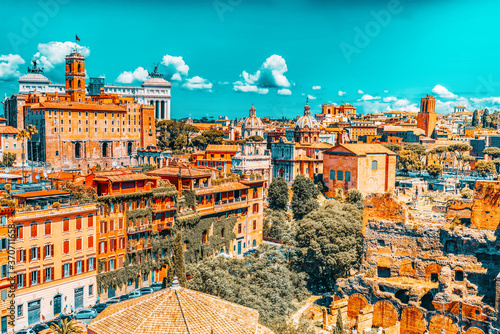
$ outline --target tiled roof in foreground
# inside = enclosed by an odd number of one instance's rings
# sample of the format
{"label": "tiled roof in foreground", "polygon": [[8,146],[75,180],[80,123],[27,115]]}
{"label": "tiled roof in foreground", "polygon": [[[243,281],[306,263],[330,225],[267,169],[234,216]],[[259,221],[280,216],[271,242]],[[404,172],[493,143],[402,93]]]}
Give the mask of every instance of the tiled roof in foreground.
{"label": "tiled roof in foreground", "polygon": [[210,295],[179,287],[174,283],[173,287],[140,297],[114,304],[108,307],[93,320],[88,326],[88,334],[155,334],[159,333],[166,334],[182,333],[199,334],[221,333],[244,334],[273,333],[258,323],[259,314],[256,310],[222,300]]}

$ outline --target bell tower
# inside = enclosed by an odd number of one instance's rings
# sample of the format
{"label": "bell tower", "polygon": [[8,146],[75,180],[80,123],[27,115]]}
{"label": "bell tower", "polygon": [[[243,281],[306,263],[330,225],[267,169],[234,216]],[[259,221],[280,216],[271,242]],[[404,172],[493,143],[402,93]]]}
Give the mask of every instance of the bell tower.
{"label": "bell tower", "polygon": [[417,128],[424,130],[426,136],[431,136],[434,132],[436,126],[437,120],[437,115],[435,111],[435,98],[427,94],[426,97],[421,99],[421,104],[417,119]]}
{"label": "bell tower", "polygon": [[70,55],[66,56],[66,66],[65,79],[66,77],[65,87],[66,93],[70,95],[72,101],[77,102],[85,100],[85,58],[81,54],[77,52],[76,47],[75,48]]}

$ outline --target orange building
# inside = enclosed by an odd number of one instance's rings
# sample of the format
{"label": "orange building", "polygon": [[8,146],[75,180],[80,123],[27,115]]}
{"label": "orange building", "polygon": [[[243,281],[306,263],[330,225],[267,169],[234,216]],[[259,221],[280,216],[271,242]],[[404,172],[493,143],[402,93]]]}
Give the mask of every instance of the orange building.
{"label": "orange building", "polygon": [[[22,163],[22,148],[23,142],[19,141],[17,137],[19,130],[11,126],[0,125],[0,160],[2,160],[5,153],[12,153],[16,155],[15,163]],[[26,146],[26,143],[23,144]]]}
{"label": "orange building", "polygon": [[202,167],[210,167],[221,171],[227,175],[231,174],[232,157],[240,150],[239,145],[208,145],[205,151],[197,152],[193,154],[193,162],[197,166]]}
{"label": "orange building", "polygon": [[437,122],[437,114],[435,111],[435,98],[429,95],[426,95],[426,97],[421,99],[421,103],[420,110],[417,117],[417,128],[425,131],[425,136],[432,136]]}
{"label": "orange building", "polygon": [[[11,244],[9,237],[9,227],[12,215],[14,211],[14,207],[1,207],[0,210],[0,297],[0,327],[1,333],[6,333],[10,330],[12,330],[15,319],[15,309],[11,306],[14,302],[15,290],[15,286],[12,273],[9,266],[15,263],[14,254],[9,255],[9,247]],[[10,232],[13,233],[13,228],[11,228]]]}
{"label": "orange building", "polygon": [[54,204],[63,193],[58,191],[48,190],[29,192],[15,196],[17,202],[22,198],[26,204],[31,201],[40,201],[46,204],[48,208],[34,209],[29,206],[20,206],[13,218],[15,237],[13,248],[15,252],[15,266],[13,272],[16,286],[15,301],[15,329],[17,330],[42,321],[42,315],[48,320],[54,317],[66,309],[77,309],[96,304],[96,225],[97,208],[95,204]]}
{"label": "orange building", "polygon": [[323,181],[331,193],[337,188],[342,188],[345,193],[351,188],[357,189],[364,195],[371,193],[382,193],[395,188],[396,154],[379,144],[339,144],[324,152],[323,159]]}

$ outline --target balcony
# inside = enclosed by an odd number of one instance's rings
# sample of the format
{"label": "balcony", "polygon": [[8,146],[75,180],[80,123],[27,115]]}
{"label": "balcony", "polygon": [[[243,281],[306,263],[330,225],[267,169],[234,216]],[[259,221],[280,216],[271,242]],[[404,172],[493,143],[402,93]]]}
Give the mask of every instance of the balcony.
{"label": "balcony", "polygon": [[152,225],[150,224],[146,225],[134,226],[129,226],[127,230],[127,233],[132,234],[144,232],[153,230],[152,229]]}

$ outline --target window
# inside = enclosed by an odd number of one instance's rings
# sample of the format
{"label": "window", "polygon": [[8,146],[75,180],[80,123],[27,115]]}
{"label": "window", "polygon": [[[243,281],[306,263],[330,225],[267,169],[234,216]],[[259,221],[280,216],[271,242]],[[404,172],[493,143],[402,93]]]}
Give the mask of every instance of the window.
{"label": "window", "polygon": [[16,233],[17,239],[23,239],[23,227],[22,225],[18,225],[17,227],[16,225]]}
{"label": "window", "polygon": [[80,238],[78,239],[76,239],[76,251],[81,251],[82,249],[82,239]]}
{"label": "window", "polygon": [[52,245],[48,244],[50,245],[45,245],[44,248],[44,258],[50,257],[53,256],[53,245]]}
{"label": "window", "polygon": [[82,262],[84,261],[77,261],[76,264],[76,274],[78,274],[82,273]]}
{"label": "window", "polygon": [[9,273],[8,272],[8,265],[6,264],[1,266],[1,274],[0,278],[3,278],[1,279],[8,277]]}
{"label": "window", "polygon": [[63,265],[63,273],[64,277],[68,277],[70,275],[69,272],[69,268],[70,264],[68,263],[67,263]]}
{"label": "window", "polygon": [[51,233],[51,223],[50,221],[46,221],[44,224],[45,228],[45,235],[50,235]]}
{"label": "window", "polygon": [[88,266],[87,264],[88,271],[90,271],[94,270],[94,258],[90,258],[86,261],[88,261]]}
{"label": "window", "polygon": [[225,230],[223,227],[221,230],[221,238],[224,238],[225,236]]}
{"label": "window", "polygon": [[70,223],[69,225],[70,221],[69,218],[65,218],[64,220],[63,218],[63,232],[69,232],[70,228]]}
{"label": "window", "polygon": [[92,248],[94,247],[93,242],[94,238],[93,240],[93,236],[88,236],[88,243],[87,248]]}
{"label": "window", "polygon": [[242,224],[240,224],[242,223],[238,224],[238,234],[241,234],[242,232]]}
{"label": "window", "polygon": [[6,238],[2,238],[4,239],[0,239],[0,250],[4,250],[8,248],[8,239]]}
{"label": "window", "polygon": [[337,180],[342,181],[343,181],[343,171],[337,171]]}
{"label": "window", "polygon": [[36,238],[37,236],[37,223],[33,223],[30,225],[31,233],[31,238]]}
{"label": "window", "polygon": [[45,282],[51,281],[52,279],[52,274],[53,268],[46,268],[45,271]]}
{"label": "window", "polygon": [[207,231],[204,231],[202,234],[202,244],[206,244],[208,240]]}
{"label": "window", "polygon": [[78,231],[82,230],[82,217],[77,217],[76,220],[76,230]]}
{"label": "window", "polygon": [[257,222],[255,219],[253,222],[253,230],[256,230],[257,228]]}
{"label": "window", "polygon": [[110,259],[109,265],[109,269],[110,271],[115,269],[115,261],[113,258],[111,261]]}
{"label": "window", "polygon": [[89,228],[93,227],[94,221],[94,217],[93,215],[89,215],[88,218],[88,228]]}
{"label": "window", "polygon": [[377,170],[378,166],[378,161],[374,160],[373,162],[372,160],[372,170]]}
{"label": "window", "polygon": [[38,271],[32,271],[31,274],[31,285],[35,285],[39,282],[39,278]]}
{"label": "window", "polygon": [[253,213],[258,213],[259,211],[259,204],[257,203],[253,205]]}
{"label": "window", "polygon": [[100,243],[100,249],[99,247],[100,253],[104,253],[106,252],[105,247],[106,249],[105,245],[106,247],[105,243],[107,242],[103,241],[101,242]]}
{"label": "window", "polygon": [[18,317],[22,317],[23,315],[23,305],[18,305],[17,308],[17,315]]}
{"label": "window", "polygon": [[351,172],[347,171],[345,173],[345,181],[349,182],[350,180],[351,182]]}
{"label": "window", "polygon": [[63,242],[63,253],[65,254],[69,254],[70,252],[70,245],[69,240],[67,240]]}
{"label": "window", "polygon": [[93,284],[89,285],[88,290],[88,295],[91,296],[93,295],[93,285],[91,285]]}
{"label": "window", "polygon": [[31,254],[30,258],[33,262],[33,260],[37,260],[38,258],[38,248],[36,247],[34,247],[30,249]]}
{"label": "window", "polygon": [[331,180],[335,180],[335,170],[330,170],[330,178]]}

